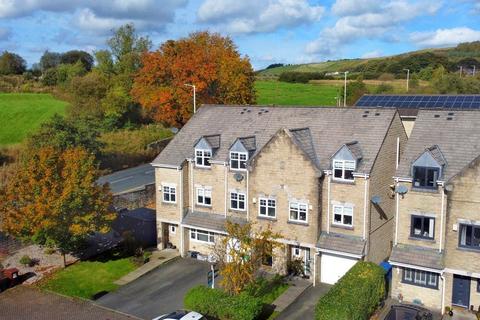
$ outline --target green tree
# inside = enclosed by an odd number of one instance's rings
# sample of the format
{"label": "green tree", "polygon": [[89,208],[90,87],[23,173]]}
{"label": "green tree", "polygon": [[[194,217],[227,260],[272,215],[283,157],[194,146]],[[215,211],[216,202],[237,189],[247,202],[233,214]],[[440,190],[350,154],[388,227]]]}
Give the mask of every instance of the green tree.
{"label": "green tree", "polygon": [[86,74],[86,70],[80,60],[75,63],[73,64],[61,64],[56,68],[57,76],[57,84],[68,84],[74,77],[79,76]]}
{"label": "green tree", "polygon": [[100,186],[95,183],[99,176],[99,172],[96,167],[94,156],[84,149],[76,148],[61,151],[51,147],[47,147],[38,150],[28,156],[6,185],[0,191],[0,212],[3,216],[2,227],[7,233],[20,238],[29,239],[42,245],[49,244],[58,248],[63,255],[65,264],[65,254],[75,252],[79,249],[89,235],[95,232],[100,232],[104,233],[109,231],[111,223],[117,215],[111,210],[112,196],[107,185]]}
{"label": "green tree", "polygon": [[8,75],[21,74],[26,71],[26,61],[22,57],[17,54],[5,51],[0,55],[0,75]]}
{"label": "green tree", "polygon": [[[357,80],[348,82],[347,85],[347,94],[346,101],[348,106],[350,106],[354,105],[359,98],[363,95],[368,93],[368,90],[366,86],[361,77],[360,76]],[[342,94],[344,91],[344,86],[342,86]],[[342,98],[343,100],[343,95]]]}
{"label": "green tree", "polygon": [[80,50],[71,50],[61,54],[60,59],[60,64],[77,64],[79,61],[83,67],[86,71],[90,71],[93,67],[94,59],[90,54],[84,51]]}
{"label": "green tree", "polygon": [[57,150],[65,150],[72,148],[81,147],[91,154],[99,156],[101,148],[103,144],[98,140],[100,133],[99,125],[95,121],[85,117],[69,118],[67,119],[59,115],[55,115],[48,121],[42,124],[40,128],[27,139],[27,149],[33,151],[48,147],[52,147]]}
{"label": "green tree", "polygon": [[68,113],[70,118],[88,117],[92,117],[100,121],[103,119],[105,111],[102,102],[106,95],[111,85],[109,82],[110,80],[108,76],[94,69],[93,71],[83,76],[73,77],[69,84],[68,90],[71,94],[72,98],[71,104],[68,108]]}
{"label": "green tree", "polygon": [[55,68],[60,64],[61,58],[61,54],[56,52],[51,52],[47,50],[46,50],[40,59],[39,64],[40,69],[44,72],[49,69],[54,68]]}

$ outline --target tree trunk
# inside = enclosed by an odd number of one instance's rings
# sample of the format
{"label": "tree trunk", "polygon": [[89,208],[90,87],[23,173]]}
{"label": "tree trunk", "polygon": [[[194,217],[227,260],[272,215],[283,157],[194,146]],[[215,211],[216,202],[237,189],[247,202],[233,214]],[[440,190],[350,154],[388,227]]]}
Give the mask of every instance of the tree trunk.
{"label": "tree trunk", "polygon": [[62,251],[63,265],[63,266],[65,269],[67,265],[66,262],[66,256],[65,252]]}

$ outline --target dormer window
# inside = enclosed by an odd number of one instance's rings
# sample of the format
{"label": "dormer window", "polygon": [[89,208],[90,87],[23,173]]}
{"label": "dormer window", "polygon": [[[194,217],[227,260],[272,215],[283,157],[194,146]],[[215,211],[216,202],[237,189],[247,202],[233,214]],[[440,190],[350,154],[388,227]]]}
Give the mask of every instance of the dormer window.
{"label": "dormer window", "polygon": [[357,164],[361,161],[362,157],[362,152],[359,144],[356,140],[345,144],[341,146],[339,150],[332,156],[332,166],[333,180],[344,181],[354,181],[353,173],[357,168]]}
{"label": "dormer window", "polygon": [[440,179],[443,170],[446,165],[446,161],[440,149],[437,145],[435,145],[429,148],[428,148],[413,162],[412,167],[413,187],[423,189],[437,189],[437,180]]}
{"label": "dormer window", "polygon": [[353,173],[355,169],[356,165],[355,161],[347,160],[333,160],[333,175],[334,179],[339,180],[353,181],[354,179]]}
{"label": "dormer window", "polygon": [[195,149],[195,160],[196,166],[203,167],[210,167],[210,160],[212,156],[212,152],[211,150],[201,149]]}
{"label": "dormer window", "polygon": [[436,189],[436,184],[439,176],[440,168],[431,167],[413,166],[413,186],[417,188]]}
{"label": "dormer window", "polygon": [[246,170],[246,165],[248,158],[248,153],[244,152],[239,152],[231,151],[230,154],[230,168],[233,170]]}

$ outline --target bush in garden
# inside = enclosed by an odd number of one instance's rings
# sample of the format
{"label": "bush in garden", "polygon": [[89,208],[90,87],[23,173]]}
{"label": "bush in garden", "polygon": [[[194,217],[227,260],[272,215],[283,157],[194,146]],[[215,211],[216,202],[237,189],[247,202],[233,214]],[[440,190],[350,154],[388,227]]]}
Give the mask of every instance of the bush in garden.
{"label": "bush in garden", "polygon": [[332,319],[341,320],[367,320],[376,309],[384,297],[385,293],[385,272],[381,267],[373,263],[360,261],[351,269],[331,288],[329,292],[318,301],[315,311],[315,320],[328,320]]}
{"label": "bush in garden", "polygon": [[184,304],[187,309],[195,311],[207,316],[222,320],[252,320],[257,318],[263,310],[263,304],[261,299],[253,297],[244,292],[234,296],[231,296],[221,290],[208,288],[204,286],[198,286],[189,290],[185,296],[184,300]]}

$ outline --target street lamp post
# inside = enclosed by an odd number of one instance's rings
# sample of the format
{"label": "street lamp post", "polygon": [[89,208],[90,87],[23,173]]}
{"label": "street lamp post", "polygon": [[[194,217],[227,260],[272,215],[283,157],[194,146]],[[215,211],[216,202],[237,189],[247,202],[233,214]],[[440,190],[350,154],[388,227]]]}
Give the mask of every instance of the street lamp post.
{"label": "street lamp post", "polygon": [[476,69],[476,65],[473,65],[473,76],[475,76]]}
{"label": "street lamp post", "polygon": [[192,87],[193,89],[193,103],[194,115],[196,112],[196,86],[191,84],[184,84],[185,86]]}
{"label": "street lamp post", "polygon": [[407,75],[406,88],[407,93],[409,90],[409,76],[410,70],[408,69],[404,69],[402,70],[407,71]]}
{"label": "street lamp post", "polygon": [[344,107],[346,107],[346,102],[347,86],[347,75],[349,72],[350,71],[345,71],[344,74]]}

